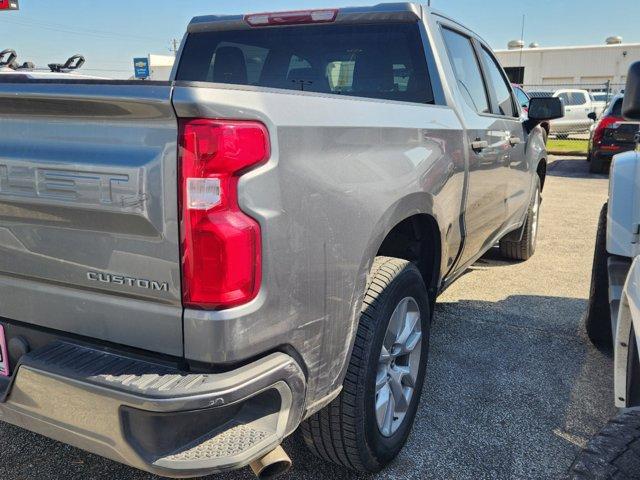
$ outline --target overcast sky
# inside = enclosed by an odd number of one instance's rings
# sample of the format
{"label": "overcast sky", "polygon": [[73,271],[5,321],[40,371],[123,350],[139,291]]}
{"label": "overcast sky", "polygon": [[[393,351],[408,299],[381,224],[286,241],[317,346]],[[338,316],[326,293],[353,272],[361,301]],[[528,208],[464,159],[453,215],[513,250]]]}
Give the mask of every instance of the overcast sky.
{"label": "overcast sky", "polygon": [[[133,73],[132,58],[138,56],[145,56],[150,53],[169,54],[172,38],[181,39],[188,22],[194,15],[244,13],[307,8],[376,4],[378,0],[272,0],[268,2],[253,0],[220,1],[213,0],[20,0],[21,10],[17,12],[0,12],[0,49],[11,48],[18,52],[20,61],[33,61],[41,68],[52,62],[64,62],[71,54],[82,53],[88,61],[83,69],[88,74],[128,79]],[[640,0],[437,0],[432,0],[433,5],[479,33],[495,48],[504,48],[508,41],[520,37],[522,14],[526,15],[525,39],[527,43],[535,41],[544,46],[602,44],[609,35],[622,35],[625,42],[640,42]]]}

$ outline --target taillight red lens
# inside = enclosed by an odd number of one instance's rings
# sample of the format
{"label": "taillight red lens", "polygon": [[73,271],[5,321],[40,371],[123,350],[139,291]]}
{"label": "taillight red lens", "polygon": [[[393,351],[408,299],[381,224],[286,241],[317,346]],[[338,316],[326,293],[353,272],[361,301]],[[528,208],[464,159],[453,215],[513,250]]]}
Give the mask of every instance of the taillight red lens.
{"label": "taillight red lens", "polygon": [[241,211],[238,204],[237,189],[240,174],[268,160],[270,153],[269,135],[265,126],[259,122],[200,119],[189,119],[180,121],[179,155],[180,171],[180,217],[183,304],[189,308],[225,309],[245,303],[256,297],[261,284],[261,233],[259,223]]}
{"label": "taillight red lens", "polygon": [[599,145],[603,142],[605,129],[609,127],[618,122],[624,121],[624,119],[620,117],[614,116],[606,116],[601,118],[596,126],[593,137],[594,144]]}

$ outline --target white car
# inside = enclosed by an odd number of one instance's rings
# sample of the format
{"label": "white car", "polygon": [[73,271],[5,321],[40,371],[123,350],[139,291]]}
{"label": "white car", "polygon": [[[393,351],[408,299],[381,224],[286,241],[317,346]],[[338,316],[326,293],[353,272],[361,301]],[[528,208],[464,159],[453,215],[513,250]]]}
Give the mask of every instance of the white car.
{"label": "white car", "polygon": [[[613,351],[614,361],[614,384],[615,406],[626,409],[600,432],[578,456],[571,468],[570,479],[640,479],[640,451],[637,447],[640,443],[640,357],[638,347],[640,343],[640,153],[637,149],[614,156],[611,170],[608,203],[603,206],[597,233],[588,312],[586,316],[586,328],[588,336],[596,346]],[[640,61],[630,67],[623,107],[623,115],[631,121],[640,120]]]}
{"label": "white car", "polygon": [[[532,97],[541,97],[548,96],[561,98],[565,106],[565,117],[551,122],[550,127],[550,135],[560,139],[565,138],[572,134],[588,134],[594,122],[593,119],[589,118],[589,114],[593,112],[597,113],[596,109],[600,107],[600,103],[594,103],[590,93],[586,90],[578,89],[557,89],[559,90],[539,91],[534,91],[526,92]],[[605,110],[603,105],[599,112]]]}
{"label": "white car", "polygon": [[640,363],[638,353],[638,345],[640,345],[640,255],[635,258],[627,277],[620,302],[615,335],[616,342],[615,347],[615,377],[614,381],[616,405],[623,408],[629,406],[636,405],[640,399]]}

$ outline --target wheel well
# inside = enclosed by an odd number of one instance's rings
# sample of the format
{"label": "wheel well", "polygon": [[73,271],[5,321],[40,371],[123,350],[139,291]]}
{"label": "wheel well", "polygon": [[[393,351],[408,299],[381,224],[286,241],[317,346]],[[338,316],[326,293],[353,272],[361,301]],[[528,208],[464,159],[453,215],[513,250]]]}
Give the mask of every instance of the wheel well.
{"label": "wheel well", "polygon": [[640,406],[640,357],[638,353],[638,346],[636,342],[634,329],[632,327],[628,347],[628,362],[627,395],[627,404],[628,408]]}
{"label": "wheel well", "polygon": [[545,131],[547,136],[549,135],[550,131],[550,124],[548,122],[544,122],[540,124]]}
{"label": "wheel well", "polygon": [[440,231],[436,221],[432,216],[424,214],[418,214],[404,220],[393,228],[388,234],[382,244],[377,254],[379,256],[386,256],[405,259],[416,263],[420,271],[429,292],[430,297],[433,303],[437,294],[441,255],[441,244]]}
{"label": "wheel well", "polygon": [[540,179],[541,186],[541,190],[543,190],[545,185],[547,170],[547,163],[546,159],[542,159],[539,163],[537,169],[537,173]]}

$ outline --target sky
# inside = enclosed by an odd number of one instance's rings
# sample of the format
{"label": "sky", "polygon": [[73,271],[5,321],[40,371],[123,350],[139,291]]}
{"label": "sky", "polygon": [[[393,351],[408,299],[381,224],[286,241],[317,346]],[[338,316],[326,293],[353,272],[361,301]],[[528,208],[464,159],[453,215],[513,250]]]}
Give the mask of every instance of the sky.
{"label": "sky", "polygon": [[[20,62],[32,61],[39,67],[45,67],[49,63],[63,63],[69,56],[80,53],[88,60],[82,70],[86,74],[128,79],[133,74],[133,58],[150,54],[170,54],[172,39],[181,39],[192,16],[210,14],[233,14],[324,7],[356,6],[377,4],[380,0],[272,0],[268,2],[253,0],[220,1],[210,0],[20,0],[20,11],[0,12],[0,50],[11,48],[17,51]],[[621,35],[627,43],[640,43],[640,4],[637,0],[489,0],[432,0],[432,5],[477,32],[495,49],[505,48],[509,40],[520,38],[522,18],[525,14],[525,43],[537,42],[542,46],[585,45],[602,44],[609,35]]]}

